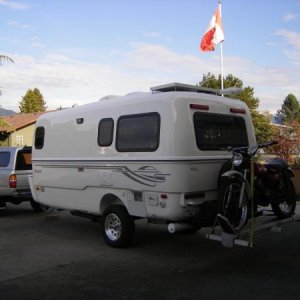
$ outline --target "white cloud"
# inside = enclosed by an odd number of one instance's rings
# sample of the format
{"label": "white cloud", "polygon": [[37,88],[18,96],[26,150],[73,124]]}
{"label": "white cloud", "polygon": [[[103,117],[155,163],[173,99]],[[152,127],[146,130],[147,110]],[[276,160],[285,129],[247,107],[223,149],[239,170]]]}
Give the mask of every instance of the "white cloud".
{"label": "white cloud", "polygon": [[[37,59],[30,56],[7,54],[15,59],[15,64],[8,64],[1,66],[0,79],[2,92],[1,103],[3,107],[17,109],[19,102],[29,88],[39,88],[43,95],[49,108],[53,108],[70,106],[75,103],[82,104],[95,101],[106,95],[115,94],[123,95],[129,92],[140,91],[149,91],[149,87],[174,81],[192,84],[200,82],[203,74],[210,72],[216,75],[220,73],[219,55],[213,53],[194,56],[186,54],[182,55],[162,46],[147,44],[134,44],[131,50],[127,53],[119,55],[119,60],[113,64],[97,63],[88,63],[72,59],[68,56],[56,52],[46,56],[41,59]],[[224,63],[225,75],[232,74],[243,80],[245,86],[249,85],[255,88],[255,95],[261,99],[260,109],[275,112],[280,108],[284,98],[289,93],[293,93],[300,100],[300,88],[297,80],[300,76],[300,71],[291,67],[281,68],[263,68],[248,60],[237,57],[230,57],[224,56]]]}
{"label": "white cloud", "polygon": [[6,0],[0,0],[0,5],[6,6],[7,7],[11,9],[20,10],[24,10],[29,8],[30,7],[29,5],[22,2],[18,2]]}
{"label": "white cloud", "polygon": [[283,17],[283,20],[286,22],[292,21],[298,18],[298,15],[297,14],[289,13],[287,14]]}
{"label": "white cloud", "polygon": [[173,38],[169,36],[164,36],[162,33],[158,32],[148,32],[144,34],[144,36],[152,39],[160,39],[170,42],[174,39]]}
{"label": "white cloud", "polygon": [[46,48],[47,46],[47,45],[41,42],[40,43],[39,37],[35,36],[31,38],[31,41],[30,46],[34,48]]}
{"label": "white cloud", "polygon": [[156,39],[161,37],[161,33],[159,32],[150,32],[143,34],[147,37]]}
{"label": "white cloud", "polygon": [[[280,29],[275,32],[275,36],[276,35],[283,37],[283,38],[286,43],[286,47],[282,47],[284,48],[284,52],[287,57],[291,63],[296,65],[300,65],[300,32],[296,32],[290,31],[284,29]],[[288,49],[287,45],[291,47],[291,49]]]}
{"label": "white cloud", "polygon": [[37,42],[32,42],[30,45],[31,47],[36,48],[46,48],[47,47],[46,44],[44,44],[40,42],[35,41]]}
{"label": "white cloud", "polygon": [[30,25],[26,24],[21,24],[15,21],[11,21],[7,23],[7,26],[16,28],[21,29],[33,29]]}
{"label": "white cloud", "polygon": [[284,29],[280,29],[275,32],[275,35],[282,36],[287,43],[288,44],[300,50],[300,33],[298,32],[289,31]]}

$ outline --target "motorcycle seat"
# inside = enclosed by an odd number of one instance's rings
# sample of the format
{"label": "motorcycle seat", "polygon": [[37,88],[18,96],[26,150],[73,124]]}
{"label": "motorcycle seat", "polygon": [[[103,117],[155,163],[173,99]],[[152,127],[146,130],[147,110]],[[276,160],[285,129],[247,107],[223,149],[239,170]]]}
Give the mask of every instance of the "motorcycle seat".
{"label": "motorcycle seat", "polygon": [[270,171],[277,171],[275,172],[281,171],[286,168],[288,167],[288,162],[282,159],[273,159],[265,164],[265,167]]}

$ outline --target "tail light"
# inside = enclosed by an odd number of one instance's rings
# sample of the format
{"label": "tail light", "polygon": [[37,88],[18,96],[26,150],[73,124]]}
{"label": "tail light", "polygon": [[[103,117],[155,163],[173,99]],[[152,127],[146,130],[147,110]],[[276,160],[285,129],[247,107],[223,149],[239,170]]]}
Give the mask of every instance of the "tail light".
{"label": "tail light", "polygon": [[17,178],[15,174],[14,174],[10,176],[9,179],[9,187],[12,188],[16,188],[17,186]]}
{"label": "tail light", "polygon": [[193,109],[203,110],[207,111],[209,110],[209,106],[208,105],[196,104],[190,104],[190,108]]}
{"label": "tail light", "polygon": [[246,114],[246,110],[244,109],[234,108],[230,108],[230,112],[232,113],[241,114]]}

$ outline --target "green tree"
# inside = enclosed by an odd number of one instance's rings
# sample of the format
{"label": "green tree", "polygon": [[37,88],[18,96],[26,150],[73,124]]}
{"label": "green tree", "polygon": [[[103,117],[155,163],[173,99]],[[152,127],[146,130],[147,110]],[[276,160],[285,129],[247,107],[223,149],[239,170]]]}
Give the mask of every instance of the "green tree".
{"label": "green tree", "polygon": [[[206,87],[208,88],[221,89],[221,75],[218,76],[218,79],[215,75],[208,72],[207,74],[203,74],[203,77],[201,82],[199,82],[198,86]],[[243,83],[239,78],[235,77],[231,74],[229,74],[223,79],[224,88],[235,87],[241,88],[243,87]]]}
{"label": "green tree", "polygon": [[256,110],[252,110],[251,115],[255,131],[256,138],[258,143],[262,143],[273,139],[273,137],[274,131],[269,118],[265,115],[261,113]]}
{"label": "green tree", "polygon": [[300,122],[300,107],[299,102],[296,97],[292,94],[288,94],[283,103],[281,109],[277,111],[276,118],[277,122],[281,124],[286,124],[291,122],[294,121]]}
{"label": "green tree", "polygon": [[[224,87],[224,89],[232,87],[243,88],[242,92],[236,95],[233,95],[227,96],[234,99],[238,99],[243,101],[247,104],[251,111],[253,109],[255,110],[258,108],[259,104],[259,99],[255,97],[254,96],[254,89],[249,86],[245,87],[243,87],[243,81],[236,77],[231,74],[230,74],[225,77],[223,81]],[[199,82],[198,86],[217,89],[221,89],[221,75],[219,75],[217,79],[215,75],[208,73],[203,75],[203,78],[201,82]]]}
{"label": "green tree", "polygon": [[47,107],[45,106],[46,104],[42,95],[39,89],[35,88],[32,90],[33,89],[28,89],[25,95],[19,103],[20,114],[21,113],[28,113],[45,111]]}
{"label": "green tree", "polygon": [[[13,131],[15,130],[7,121],[2,118],[0,118],[0,127],[2,127],[2,130],[5,132],[0,133],[4,135],[5,138],[6,135],[5,131]],[[2,142],[0,138],[0,145],[1,147],[3,143],[3,139]]]}
{"label": "green tree", "polygon": [[7,127],[8,129],[12,129],[11,125],[6,121],[4,119],[0,118],[0,127]]}
{"label": "green tree", "polygon": [[[250,110],[253,123],[255,131],[256,138],[258,143],[263,142],[272,138],[273,131],[269,119],[263,114],[258,111],[259,103],[259,98],[255,97],[254,92],[254,88],[250,87],[251,86],[243,87],[242,80],[230,74],[223,79],[224,88],[235,87],[243,89],[242,92],[236,95],[227,96],[231,98],[240,100],[246,103]],[[221,75],[218,76],[218,79],[214,74],[208,73],[203,75],[202,81],[197,85],[200,86],[209,88],[220,89],[221,87]]]}

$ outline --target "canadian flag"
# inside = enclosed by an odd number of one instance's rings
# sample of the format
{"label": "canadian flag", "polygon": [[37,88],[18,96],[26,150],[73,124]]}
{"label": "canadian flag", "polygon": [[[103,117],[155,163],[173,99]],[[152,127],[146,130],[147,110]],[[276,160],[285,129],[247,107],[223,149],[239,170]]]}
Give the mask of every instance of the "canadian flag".
{"label": "canadian flag", "polygon": [[204,34],[201,41],[200,48],[201,51],[206,52],[215,50],[215,46],[219,43],[223,42],[224,40],[224,36],[222,23],[221,16],[220,5],[219,5],[212,18],[211,18],[209,26],[207,30]]}

